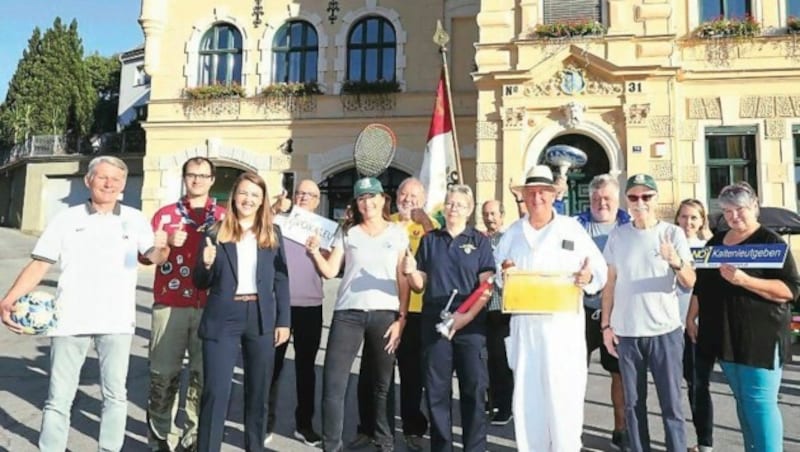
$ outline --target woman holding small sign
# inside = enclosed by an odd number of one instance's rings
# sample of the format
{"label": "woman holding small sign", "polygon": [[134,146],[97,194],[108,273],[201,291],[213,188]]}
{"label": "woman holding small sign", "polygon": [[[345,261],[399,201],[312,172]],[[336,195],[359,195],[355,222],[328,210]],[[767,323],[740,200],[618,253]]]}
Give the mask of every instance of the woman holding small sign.
{"label": "woman holding small sign", "polygon": [[[738,415],[744,437],[745,449],[766,452],[782,451],[783,426],[778,404],[778,397],[783,365],[789,349],[790,337],[789,325],[791,313],[790,304],[797,300],[800,289],[800,278],[791,252],[787,248],[785,260],[781,268],[759,268],[758,263],[743,269],[725,262],[717,269],[699,269],[691,304],[697,304],[699,315],[702,320],[698,330],[687,324],[687,333],[705,356],[718,358],[736,399]],[[724,218],[731,229],[719,231],[708,241],[707,246],[724,247],[751,245],[785,244],[781,237],[758,222],[759,207],[757,195],[751,186],[744,181],[722,188],[718,198]]]}

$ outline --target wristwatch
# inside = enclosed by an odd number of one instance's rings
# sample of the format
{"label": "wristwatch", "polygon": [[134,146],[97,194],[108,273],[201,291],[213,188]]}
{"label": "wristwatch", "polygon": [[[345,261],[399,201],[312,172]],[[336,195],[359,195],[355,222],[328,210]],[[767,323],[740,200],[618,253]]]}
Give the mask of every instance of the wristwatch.
{"label": "wristwatch", "polygon": [[670,264],[670,267],[675,271],[679,271],[683,268],[684,264],[684,260],[681,258],[680,257],[679,265],[676,267]]}
{"label": "wristwatch", "polygon": [[601,329],[601,332],[611,328],[610,325],[611,324],[606,324],[608,325],[601,326],[600,331]]}
{"label": "wristwatch", "polygon": [[516,198],[515,196],[515,202],[518,204],[524,203],[524,199]]}

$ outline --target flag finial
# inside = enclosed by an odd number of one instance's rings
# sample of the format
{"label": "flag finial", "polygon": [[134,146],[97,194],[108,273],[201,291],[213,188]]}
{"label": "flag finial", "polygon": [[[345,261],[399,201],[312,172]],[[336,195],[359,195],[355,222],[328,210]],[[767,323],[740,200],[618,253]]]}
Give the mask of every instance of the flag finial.
{"label": "flag finial", "polygon": [[445,47],[450,39],[449,35],[445,30],[442,24],[441,20],[437,20],[437,24],[435,32],[433,36],[433,42],[440,47]]}

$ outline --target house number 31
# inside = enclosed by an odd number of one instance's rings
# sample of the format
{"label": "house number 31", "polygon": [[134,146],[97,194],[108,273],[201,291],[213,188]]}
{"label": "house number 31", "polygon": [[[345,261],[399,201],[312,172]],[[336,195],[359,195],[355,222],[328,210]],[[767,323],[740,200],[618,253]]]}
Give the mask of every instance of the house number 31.
{"label": "house number 31", "polygon": [[641,93],[642,91],[642,83],[640,82],[628,82],[627,85],[627,92],[632,93]]}

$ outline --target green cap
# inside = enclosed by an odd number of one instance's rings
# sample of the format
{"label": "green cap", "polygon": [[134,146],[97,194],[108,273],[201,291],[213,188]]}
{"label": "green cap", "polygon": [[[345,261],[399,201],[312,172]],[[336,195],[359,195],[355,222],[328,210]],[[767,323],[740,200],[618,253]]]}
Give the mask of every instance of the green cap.
{"label": "green cap", "polygon": [[357,181],[354,186],[354,197],[358,198],[363,195],[368,194],[380,194],[384,192],[383,188],[380,182],[376,178],[372,177],[365,177]]}
{"label": "green cap", "polygon": [[625,189],[626,192],[632,188],[636,186],[643,186],[648,188],[654,191],[658,192],[658,188],[656,182],[652,176],[643,173],[639,173],[632,176],[628,178]]}

